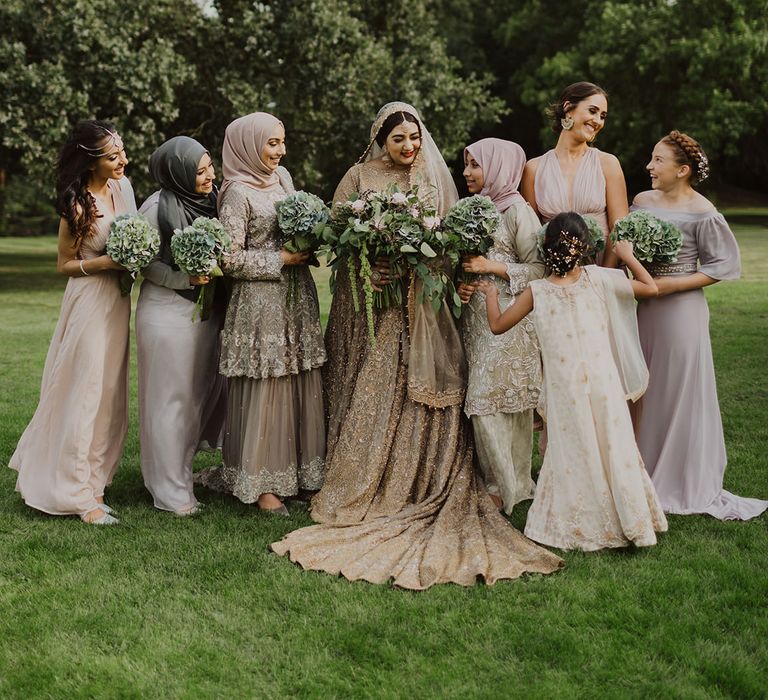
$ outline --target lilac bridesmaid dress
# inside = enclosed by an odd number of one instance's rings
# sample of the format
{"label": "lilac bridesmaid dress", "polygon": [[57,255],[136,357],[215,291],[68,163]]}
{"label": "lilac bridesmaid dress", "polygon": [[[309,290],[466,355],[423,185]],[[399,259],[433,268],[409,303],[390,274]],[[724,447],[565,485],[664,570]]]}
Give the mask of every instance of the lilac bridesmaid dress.
{"label": "lilac bridesmaid dress", "polygon": [[[643,301],[638,305],[638,321],[641,343],[650,374],[649,386],[642,400],[637,435],[638,445],[665,512],[675,514],[705,513],[722,520],[730,519],[745,520],[758,516],[768,508],[768,501],[736,496],[723,489],[723,478],[727,460],[708,328],[709,312],[703,289],[697,289]],[[740,272],[740,256],[736,241],[723,216],[716,211],[692,213],[646,207],[632,207],[645,209],[658,218],[670,221],[681,229],[685,238],[676,264],[651,268],[653,275],[686,275],[699,271],[716,280],[738,279]]]}

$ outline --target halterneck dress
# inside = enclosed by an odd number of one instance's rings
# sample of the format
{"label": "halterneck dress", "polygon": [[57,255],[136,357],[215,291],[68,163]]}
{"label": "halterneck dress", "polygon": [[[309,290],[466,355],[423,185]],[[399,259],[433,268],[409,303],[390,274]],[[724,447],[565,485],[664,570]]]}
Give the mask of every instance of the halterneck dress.
{"label": "halterneck dress", "polygon": [[656,533],[666,531],[667,522],[635,441],[627,400],[639,398],[648,380],[638,341],[632,287],[623,272],[591,265],[583,267],[579,279],[563,287],[544,279],[531,282],[534,301],[533,319],[542,352],[547,399],[546,411],[549,439],[532,506],[529,511],[524,534],[537,542],[564,549],[593,550],[630,545],[647,546],[656,544]]}
{"label": "halterneck dress", "polygon": [[[564,564],[560,558],[532,543],[506,521],[495,507],[474,468],[470,429],[462,413],[461,398],[444,408],[433,408],[409,397],[408,363],[409,327],[407,304],[375,311],[376,346],[369,343],[365,313],[355,312],[346,266],[341,267],[325,337],[330,359],[323,372],[328,421],[327,474],[325,484],[312,501],[312,518],[321,524],[294,531],[270,547],[279,554],[287,554],[302,567],[375,583],[391,581],[399,587],[418,590],[440,583],[474,584],[480,576],[489,585],[500,579],[518,577],[527,572],[551,573]],[[370,163],[353,166],[337,188],[334,200],[346,200],[353,191],[384,190],[393,181],[403,190],[409,189],[409,180],[394,169],[389,172]]]}
{"label": "halterneck dress", "polygon": [[[10,461],[10,467],[18,471],[16,487],[26,504],[38,510],[54,515],[85,514],[98,508],[97,498],[103,496],[119,464],[128,425],[128,379],[130,296],[121,296],[118,271],[108,271],[68,279],[57,324],[49,348],[43,372],[39,404]],[[115,212],[101,212],[90,233],[81,243],[79,258],[86,260],[104,255],[110,226],[115,216],[137,212],[133,192],[128,179],[108,181]]]}
{"label": "halterneck dress", "polygon": [[[745,520],[758,516],[768,508],[768,501],[737,496],[722,488],[727,459],[709,335],[709,311],[703,289],[695,289],[654,299],[642,300],[638,307],[638,322],[642,347],[651,374],[648,389],[641,402],[637,438],[640,449],[665,511],[674,514],[705,513],[722,520],[729,519]],[[698,271],[716,280],[738,279],[741,271],[738,245],[724,217],[714,209],[703,213],[691,213],[648,207],[632,207],[645,210],[657,217],[674,223],[683,233],[683,243],[676,264],[650,267],[653,275],[688,275]]]}
{"label": "halterneck dress", "polygon": [[560,213],[570,211],[593,217],[597,222],[605,235],[609,233],[606,198],[606,180],[601,166],[599,148],[589,147],[582,158],[573,181],[572,192],[569,196],[567,185],[554,149],[549,150],[540,159],[535,177],[534,187],[536,203],[542,222],[546,223]]}
{"label": "halterneck dress", "polygon": [[[475,293],[465,308],[461,320],[462,337],[468,364],[468,382],[464,413],[471,418],[476,452],[488,491],[502,499],[505,511],[510,514],[516,504],[533,497],[535,485],[531,476],[531,458],[533,438],[533,410],[537,405],[541,389],[542,373],[538,342],[532,320],[526,318],[510,330],[498,336],[492,334],[488,325],[484,297]],[[493,237],[494,243],[487,255],[488,259],[505,264],[509,282],[495,275],[482,276],[498,287],[501,310],[508,308],[531,281],[544,275],[544,264],[539,258],[536,237],[540,224],[532,208],[524,202],[512,204],[502,215],[502,220]]]}

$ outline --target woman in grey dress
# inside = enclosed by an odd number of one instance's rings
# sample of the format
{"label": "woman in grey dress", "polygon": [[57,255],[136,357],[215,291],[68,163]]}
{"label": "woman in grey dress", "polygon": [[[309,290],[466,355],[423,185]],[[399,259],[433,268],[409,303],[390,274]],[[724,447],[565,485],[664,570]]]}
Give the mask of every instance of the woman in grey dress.
{"label": "woman in grey dress", "polygon": [[683,233],[683,243],[676,264],[651,266],[659,291],[659,298],[642,300],[637,310],[640,338],[650,375],[648,388],[642,400],[637,431],[638,445],[665,512],[676,514],[705,513],[719,519],[747,519],[755,517],[768,508],[768,501],[736,496],[723,489],[723,477],[727,460],[708,329],[709,311],[702,288],[722,280],[737,279],[740,274],[740,258],[737,243],[724,218],[707,199],[691,187],[708,176],[708,161],[699,144],[687,135],[674,131],[657,143],[648,166],[653,189],[637,195],[632,206],[675,224]]}
{"label": "woman in grey dress", "polygon": [[[282,248],[275,204],[294,191],[289,173],[278,164],[285,153],[285,132],[281,121],[268,113],[254,113],[235,120],[226,130],[223,152],[224,181],[219,200],[220,219],[232,237],[232,249],[223,259],[223,272],[235,280],[223,331],[220,370],[229,380],[228,416],[224,442],[224,467],[199,474],[199,483],[229,491],[246,504],[256,502],[261,510],[289,515],[281,499],[321,488],[325,469],[325,431],[320,368],[326,358],[320,322],[317,290],[307,265],[308,253],[290,253]],[[289,295],[291,280],[289,268],[295,272],[298,293]]]}
{"label": "woman in grey dress", "polygon": [[[469,371],[467,393],[464,408],[472,423],[477,456],[489,492],[497,505],[510,514],[517,503],[533,498],[535,485],[531,477],[531,462],[533,427],[533,410],[538,402],[542,380],[539,346],[531,320],[527,319],[502,335],[494,336],[487,325],[484,298],[479,294],[471,295],[477,285],[461,284],[458,293],[468,301],[461,324]],[[468,146],[464,153],[464,174],[470,193],[488,196],[503,215],[501,223],[494,235],[494,243],[486,256],[471,256],[464,260],[463,269],[492,282],[499,291],[502,308],[507,309],[532,280],[544,276],[544,264],[538,253],[536,234],[540,226],[537,216],[517,190],[526,160],[524,150],[516,143],[494,138],[486,138]]]}
{"label": "woman in grey dress", "polygon": [[144,269],[136,321],[139,381],[140,452],[143,478],[157,508],[181,515],[194,515],[200,506],[193,492],[192,459],[202,445],[220,446],[226,407],[226,383],[218,371],[219,351],[218,335],[223,315],[221,304],[214,305],[208,318],[193,320],[194,304],[207,277],[191,277],[178,269],[170,250],[170,241],[175,229],[181,229],[199,217],[216,217],[217,191],[213,183],[214,172],[210,154],[199,142],[185,135],[169,139],[153,153],[149,162],[151,174],[161,188],[146,200],[140,210],[160,231],[162,244],[157,259]]}

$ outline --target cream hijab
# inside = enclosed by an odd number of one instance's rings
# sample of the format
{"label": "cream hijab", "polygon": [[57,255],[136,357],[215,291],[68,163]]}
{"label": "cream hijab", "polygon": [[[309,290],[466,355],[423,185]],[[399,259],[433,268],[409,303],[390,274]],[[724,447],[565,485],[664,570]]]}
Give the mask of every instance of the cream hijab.
{"label": "cream hijab", "polygon": [[222,167],[224,179],[220,191],[220,197],[233,182],[240,182],[252,188],[263,190],[273,189],[281,183],[278,172],[269,168],[263,161],[260,154],[277,126],[283,123],[272,115],[264,112],[256,112],[236,119],[227,127],[222,151]]}
{"label": "cream hijab", "polygon": [[465,154],[469,153],[480,166],[483,171],[485,182],[480,194],[489,197],[500,211],[504,212],[516,203],[522,204],[526,203],[518,189],[526,161],[525,153],[522,147],[511,141],[495,138],[485,138],[466,147]]}

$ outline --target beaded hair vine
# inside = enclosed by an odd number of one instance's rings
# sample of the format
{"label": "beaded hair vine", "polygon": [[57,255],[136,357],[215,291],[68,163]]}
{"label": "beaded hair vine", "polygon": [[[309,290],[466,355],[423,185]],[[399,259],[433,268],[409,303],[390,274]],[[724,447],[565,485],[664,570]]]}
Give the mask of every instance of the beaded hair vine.
{"label": "beaded hair vine", "polygon": [[696,163],[696,176],[699,183],[707,179],[710,173],[708,159],[700,149]]}
{"label": "beaded hair vine", "polygon": [[103,127],[101,127],[105,133],[109,138],[104,145],[96,147],[89,147],[79,143],[77,144],[77,148],[81,149],[87,153],[90,157],[98,158],[108,154],[114,147],[122,149],[123,144],[116,132],[112,132]]}
{"label": "beaded hair vine", "polygon": [[590,244],[568,231],[561,230],[558,243],[565,245],[565,251],[555,250],[551,248],[544,248],[545,265],[559,277],[564,277],[575,265],[590,250]]}

